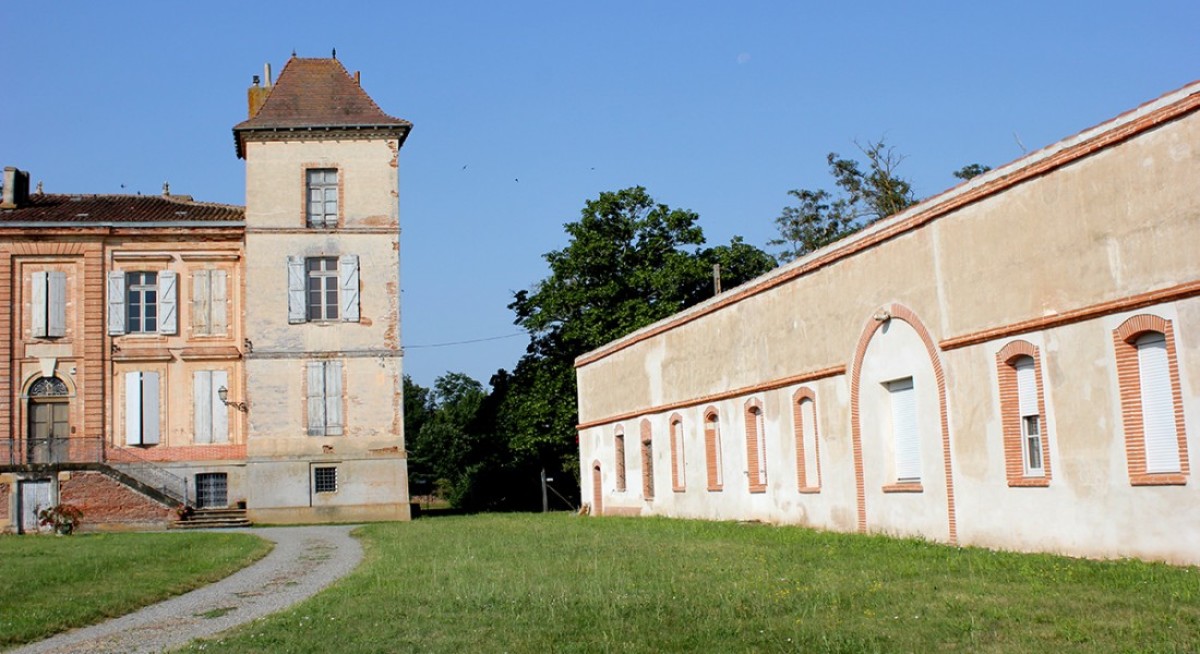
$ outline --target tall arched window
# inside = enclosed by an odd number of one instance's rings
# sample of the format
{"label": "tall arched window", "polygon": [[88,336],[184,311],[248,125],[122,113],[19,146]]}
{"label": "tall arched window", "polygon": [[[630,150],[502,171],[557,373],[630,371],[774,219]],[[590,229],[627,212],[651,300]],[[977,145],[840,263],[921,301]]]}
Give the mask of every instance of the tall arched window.
{"label": "tall arched window", "polygon": [[685,473],[684,440],[682,422],[682,418],[676,413],[670,420],[670,439],[672,463],[672,486],[674,492],[682,492],[686,490]]}
{"label": "tall arched window", "polygon": [[997,369],[1000,394],[1000,403],[1006,477],[1009,486],[1049,486],[1051,475],[1045,405],[1039,348],[1026,341],[1017,340],[1009,343],[997,354]]}
{"label": "tall arched window", "polygon": [[1128,464],[1131,484],[1139,485],[1185,484],[1189,468],[1180,383],[1171,321],[1154,315],[1142,314],[1130,318],[1114,331],[1118,380],[1120,388]]}
{"label": "tall arched window", "polygon": [[751,493],[758,493],[765,492],[767,481],[767,458],[765,438],[765,424],[761,402],[753,398],[746,403],[745,418],[749,488]]}
{"label": "tall arched window", "polygon": [[651,426],[649,420],[643,420],[641,424],[642,456],[642,470],[643,492],[644,499],[651,501],[654,497],[653,447]]}
{"label": "tall arched window", "polygon": [[720,491],[723,487],[723,465],[722,448],[719,427],[719,415],[715,409],[711,408],[705,412],[704,421],[707,479],[707,487],[709,491]]}
{"label": "tall arched window", "polygon": [[819,493],[820,485],[819,449],[816,419],[815,394],[810,388],[801,388],[793,396],[794,433],[796,448],[797,481],[799,493]]}
{"label": "tall arched window", "polygon": [[619,492],[626,492],[626,470],[625,439],[623,431],[623,426],[619,425],[615,429],[614,440],[615,460],[616,482],[616,490]]}

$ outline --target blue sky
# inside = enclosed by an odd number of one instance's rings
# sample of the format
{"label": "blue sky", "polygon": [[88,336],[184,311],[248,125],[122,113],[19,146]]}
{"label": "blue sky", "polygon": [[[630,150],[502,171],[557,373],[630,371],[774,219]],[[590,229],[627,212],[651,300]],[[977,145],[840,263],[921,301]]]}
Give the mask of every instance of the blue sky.
{"label": "blue sky", "polygon": [[710,244],[738,235],[763,248],[791,188],[829,187],[825,153],[854,154],[854,142],[885,138],[907,156],[900,170],[923,198],[954,185],[951,172],[973,161],[997,166],[1109,118],[1198,78],[1200,2],[725,2],[240,2],[8,3],[3,13],[4,92],[0,97],[0,164],[28,169],[49,193],[158,193],[166,180],[173,191],[209,201],[244,203],[244,163],[236,158],[230,128],[246,116],[246,88],[267,61],[279,72],[290,55],[329,56],[331,47],[385,111],[415,124],[401,157],[402,297],[406,371],[425,386],[445,371],[462,371],[485,383],[496,368],[512,368],[528,341],[518,337],[447,347],[419,347],[517,334],[508,305],[515,290],[527,288],[547,273],[541,254],[566,244],[562,224],[576,219],[587,198],[640,183],[661,202],[697,211]]}

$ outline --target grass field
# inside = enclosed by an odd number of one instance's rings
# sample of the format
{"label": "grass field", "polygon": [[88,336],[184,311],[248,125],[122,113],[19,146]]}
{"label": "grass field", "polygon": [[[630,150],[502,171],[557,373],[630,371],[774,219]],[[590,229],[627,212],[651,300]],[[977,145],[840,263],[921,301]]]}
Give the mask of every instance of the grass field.
{"label": "grass field", "polygon": [[953,548],[918,541],[813,532],[797,528],[656,519],[591,519],[560,515],[489,515],[424,519],[406,524],[376,524],[361,529],[368,559],[350,576],[308,602],[203,645],[221,652],[792,652],[1200,652],[1200,570],[1132,561],[1102,562]]}
{"label": "grass field", "polygon": [[55,633],[129,613],[138,608],[225,577],[269,552],[272,544],[257,537],[243,534],[205,533],[130,533],[77,535],[70,537],[34,536],[0,536],[0,579],[4,586],[0,596],[0,648],[36,641]]}

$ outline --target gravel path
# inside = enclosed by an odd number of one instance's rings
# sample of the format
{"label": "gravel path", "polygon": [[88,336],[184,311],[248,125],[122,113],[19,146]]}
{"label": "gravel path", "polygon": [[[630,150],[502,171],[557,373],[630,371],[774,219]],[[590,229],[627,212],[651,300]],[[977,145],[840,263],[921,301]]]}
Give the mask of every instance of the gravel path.
{"label": "gravel path", "polygon": [[196,638],[207,637],[285,608],[309,597],[354,569],[362,559],[362,545],[349,535],[353,525],[233,530],[260,536],[275,542],[275,547],[266,557],[220,581],[166,601],[146,607],[134,613],[96,625],[64,633],[9,652],[13,654],[95,652],[118,653],[152,653],[179,647]]}

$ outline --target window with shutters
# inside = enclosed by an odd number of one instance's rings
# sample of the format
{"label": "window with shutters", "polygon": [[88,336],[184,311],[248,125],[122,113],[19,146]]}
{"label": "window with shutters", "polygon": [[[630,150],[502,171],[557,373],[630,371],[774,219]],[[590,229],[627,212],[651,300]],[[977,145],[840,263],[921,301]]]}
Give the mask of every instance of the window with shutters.
{"label": "window with shutters", "polygon": [[811,389],[805,387],[798,390],[793,396],[794,435],[796,447],[797,482],[799,492],[806,493],[820,492],[819,447],[817,437],[815,394]]}
{"label": "window with shutters", "polygon": [[643,494],[644,500],[653,500],[655,491],[653,463],[653,454],[652,431],[649,420],[643,420],[641,423],[641,439]]}
{"label": "window with shutters", "polygon": [[127,276],[126,290],[127,294],[127,333],[157,333],[157,303],[157,272],[129,272]]}
{"label": "window with shutters", "polygon": [[110,335],[131,334],[177,334],[177,274],[172,271],[111,271],[108,276],[108,330]]}
{"label": "window with shutters", "polygon": [[918,484],[921,479],[921,471],[918,424],[916,406],[916,395],[912,378],[905,378],[886,383],[891,407],[891,418],[893,457],[893,474],[897,484]]}
{"label": "window with shutters", "polygon": [[1178,365],[1172,321],[1150,314],[1141,314],[1129,318],[1114,331],[1117,369],[1130,480],[1133,485],[1162,485],[1185,484],[1190,471]]}
{"label": "window with shutters", "polygon": [[36,338],[58,338],[66,335],[66,273],[57,271],[42,271],[33,273],[31,282],[31,337]]}
{"label": "window with shutters", "polygon": [[706,458],[707,487],[709,491],[720,491],[723,487],[723,456],[719,425],[719,415],[715,409],[711,408],[704,413],[704,423]]}
{"label": "window with shutters", "polygon": [[228,373],[224,370],[198,370],[193,373],[193,400],[194,422],[193,443],[200,444],[229,443],[229,408],[220,400],[219,392],[222,387],[228,389]]}
{"label": "window with shutters", "polygon": [[672,486],[674,492],[684,492],[686,488],[686,483],[684,447],[684,437],[681,417],[676,413],[670,420],[670,438],[672,465]]}
{"label": "window with shutters", "polygon": [[130,445],[157,445],[160,441],[161,426],[160,419],[160,376],[159,372],[141,371],[133,371],[124,373],[125,387],[125,444]]}
{"label": "window with shutters", "polygon": [[335,228],[338,224],[338,197],[339,193],[338,182],[338,171],[334,169],[307,169],[306,174],[307,212],[307,226],[313,228]]}
{"label": "window with shutters", "polygon": [[1009,486],[1048,486],[1051,478],[1048,435],[1041,370],[1041,356],[1037,347],[1027,341],[1015,340],[1005,345],[997,354],[997,365],[1006,478]]}
{"label": "window with shutters", "polygon": [[307,434],[311,436],[339,436],[343,434],[344,427],[343,414],[343,367],[341,361],[313,361],[306,364],[307,371],[306,380],[307,410]]}
{"label": "window with shutters", "polygon": [[767,458],[765,432],[765,422],[761,402],[755,398],[747,402],[745,408],[745,423],[747,450],[747,474],[749,482],[749,492],[754,493],[765,492],[767,483]]}
{"label": "window with shutters", "polygon": [[359,258],[355,255],[308,257],[288,257],[288,323],[323,322],[337,321],[356,322],[360,320]]}
{"label": "window with shutters", "polygon": [[191,315],[192,333],[196,336],[226,336],[228,327],[227,312],[228,276],[227,271],[214,269],[193,270],[192,276]]}
{"label": "window with shutters", "polygon": [[625,492],[627,487],[626,470],[625,436],[623,432],[623,427],[619,425],[615,428],[614,439],[615,462],[616,476],[616,490],[619,492]]}

